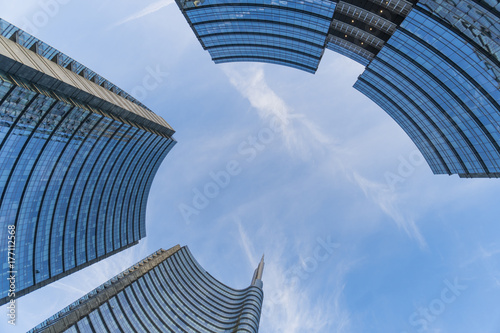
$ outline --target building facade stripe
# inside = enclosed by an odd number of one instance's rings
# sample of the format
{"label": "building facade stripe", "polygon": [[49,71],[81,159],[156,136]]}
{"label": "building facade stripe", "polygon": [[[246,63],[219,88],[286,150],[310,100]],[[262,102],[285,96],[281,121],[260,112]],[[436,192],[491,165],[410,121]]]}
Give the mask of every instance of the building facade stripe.
{"label": "building facade stripe", "polygon": [[[460,138],[466,142],[468,140],[465,134],[462,130],[449,114],[423,89],[417,84],[404,74],[391,65],[380,58],[377,58],[377,61],[384,65],[385,67],[394,71],[398,77],[399,77],[412,86],[405,89],[410,93],[413,91],[417,91],[428,99],[432,103],[435,108],[435,110],[440,112],[452,126],[454,128],[455,132],[459,134]],[[440,119],[433,120],[415,101],[410,95],[406,98],[411,104],[419,110],[419,114],[424,116],[431,124],[434,130],[438,132],[440,137],[444,140],[451,151],[460,164],[465,173],[471,172],[473,170],[468,170],[456,148],[452,145],[448,137],[453,135],[446,135],[436,122]],[[403,91],[398,88],[382,75],[371,68],[366,68],[367,73],[372,73],[392,86],[394,90],[399,92],[404,95]],[[469,142],[468,146],[475,155],[480,158],[472,143]],[[417,119],[419,118],[415,117],[413,118]]]}
{"label": "building facade stripe", "polygon": [[[451,98],[459,104],[470,118],[483,132],[489,141],[500,154],[500,148],[495,140],[491,135],[482,122],[478,118],[475,113],[471,110],[467,104],[465,104],[461,98],[445,84],[432,72],[418,63],[411,57],[389,44],[388,48],[398,54],[426,74],[436,82],[448,93]],[[467,145],[473,152],[485,172],[489,172],[483,159],[479,154],[475,146],[458,126],[459,125],[454,125]],[[440,103],[435,103],[436,106],[440,112],[448,118],[452,123],[456,124],[448,113],[442,108]]]}
{"label": "building facade stripe", "polygon": [[[362,81],[372,89],[385,98],[393,103],[394,107],[414,126],[429,145],[431,147],[441,163],[444,167],[448,174],[452,174],[447,164],[444,160],[443,157],[430,138],[409,113],[404,110],[398,103],[396,103],[391,99],[383,92],[362,77],[358,79]],[[456,151],[452,144],[449,141],[447,137],[432,119],[424,112],[420,108],[414,101],[407,97],[407,100],[412,103],[415,108],[421,112],[421,113],[431,125],[434,129],[439,135],[439,137],[445,141],[447,145],[454,154],[454,155],[465,170],[466,168],[462,161],[460,155]],[[387,85],[391,85],[396,88],[392,83],[381,76],[379,76],[380,79],[385,81]],[[395,89],[400,95],[405,96],[400,89]],[[415,141],[411,134],[410,137],[415,143]],[[371,73],[378,74],[373,72]]]}

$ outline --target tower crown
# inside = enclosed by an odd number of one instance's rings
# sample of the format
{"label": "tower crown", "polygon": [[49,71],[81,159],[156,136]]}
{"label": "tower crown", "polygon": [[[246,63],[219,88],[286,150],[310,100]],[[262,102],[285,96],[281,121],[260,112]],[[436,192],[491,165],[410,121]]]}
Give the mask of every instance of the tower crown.
{"label": "tower crown", "polygon": [[254,273],[251,285],[257,286],[261,288],[263,287],[262,277],[264,268],[264,253],[259,264]]}

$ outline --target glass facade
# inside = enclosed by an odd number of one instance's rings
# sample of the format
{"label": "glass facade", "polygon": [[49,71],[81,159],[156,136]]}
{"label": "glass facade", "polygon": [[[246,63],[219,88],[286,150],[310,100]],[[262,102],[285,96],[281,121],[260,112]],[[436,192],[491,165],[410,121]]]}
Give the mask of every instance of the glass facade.
{"label": "glass facade", "polygon": [[366,50],[355,44],[335,36],[330,35],[327,40],[326,48],[333,51],[345,56],[363,65],[363,66],[367,66],[371,60],[374,56],[374,54]]}
{"label": "glass facade", "polygon": [[323,52],[327,48],[348,57],[365,66],[366,70],[354,86],[374,101],[392,116],[410,136],[425,157],[435,174],[458,174],[462,177],[500,177],[500,46],[499,5],[497,0],[374,0],[312,1],[308,2],[256,0],[244,2],[225,0],[176,0],[190,25],[204,48],[209,51],[216,63],[234,61],[258,61],[282,64],[315,73]]}
{"label": "glass facade", "polygon": [[373,100],[392,116],[409,135],[423,154],[435,174],[458,174],[462,177],[500,177],[500,118],[499,43],[498,13],[473,1],[436,1],[426,0],[418,3],[378,54],[370,63],[355,85],[357,89]]}
{"label": "glass facade", "polygon": [[83,77],[90,80],[95,83],[132,102],[151,112],[146,106],[123,90],[106,79],[70,57],[35,37],[4,20],[0,17],[0,35],[6,38],[14,41],[25,48],[37,53],[41,56],[56,63],[61,66],[71,70]]}
{"label": "glass facade", "polygon": [[[172,137],[140,125],[133,119],[122,118],[104,108],[97,108],[77,99],[47,87],[42,79],[26,80],[10,73],[2,57],[0,68],[0,233],[0,255],[3,259],[0,274],[0,305],[8,302],[10,267],[8,261],[8,231],[15,228],[15,298],[19,297],[71,273],[133,245],[145,236],[145,211],[150,186],[159,165],[176,142]],[[0,21],[5,36],[0,36],[0,44],[8,46],[22,35],[25,43],[33,39]],[[8,41],[6,36],[17,36]],[[14,29],[17,35],[10,34]],[[61,67],[62,71],[70,71]]]}
{"label": "glass facade", "polygon": [[[251,286],[242,290],[235,290],[221,283],[204,270],[194,258],[187,247],[177,246],[169,250],[160,250],[109,281],[31,330],[30,333],[45,332],[188,332],[258,332],[263,296],[261,279],[254,280]],[[262,278],[263,261],[260,267],[257,277]]]}
{"label": "glass facade", "polygon": [[204,49],[208,51],[215,63],[243,61],[252,61],[273,63],[292,67],[313,73],[316,71],[324,51],[324,46],[336,3],[329,0],[298,1],[252,0],[245,1],[225,0],[175,0],[201,43]]}
{"label": "glass facade", "polygon": [[396,30],[399,25],[404,19],[413,6],[414,0],[348,0],[346,1],[339,1],[335,9],[334,16],[328,34],[326,48],[341,54],[365,66],[367,66],[374,57],[383,47],[387,41]]}

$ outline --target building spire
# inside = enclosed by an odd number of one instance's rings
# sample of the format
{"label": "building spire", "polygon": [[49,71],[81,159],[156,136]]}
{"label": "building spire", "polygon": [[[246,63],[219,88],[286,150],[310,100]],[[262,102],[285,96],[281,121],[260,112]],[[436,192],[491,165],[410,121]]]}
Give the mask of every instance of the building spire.
{"label": "building spire", "polygon": [[264,253],[259,264],[254,273],[252,281],[252,285],[258,286],[258,287],[262,288],[263,282],[262,284],[262,279],[264,267]]}

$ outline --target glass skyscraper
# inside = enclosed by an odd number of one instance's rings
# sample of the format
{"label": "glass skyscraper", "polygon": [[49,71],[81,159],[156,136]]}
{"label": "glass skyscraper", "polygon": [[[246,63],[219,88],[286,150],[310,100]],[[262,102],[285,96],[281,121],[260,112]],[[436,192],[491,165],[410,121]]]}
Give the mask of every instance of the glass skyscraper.
{"label": "glass skyscraper", "polygon": [[[256,1],[216,0],[199,0],[195,1],[177,0],[178,4],[203,47],[210,52],[215,62],[234,61],[257,61],[274,62],[312,72],[317,69],[322,52],[326,48],[346,56],[367,67],[354,87],[383,108],[407,133],[421,152],[435,174],[457,174],[461,177],[500,177],[500,23],[500,3],[494,0],[403,0],[287,1],[262,0]],[[311,54],[310,42],[316,46],[317,63],[311,62],[311,58],[297,55]],[[325,20],[329,20],[326,31]]]}
{"label": "glass skyscraper", "polygon": [[215,63],[242,61],[253,61],[273,63],[289,66],[313,73],[316,71],[324,51],[324,46],[336,4],[330,0],[300,1],[281,1],[259,0],[246,1],[224,0],[175,0],[198,38],[204,49],[208,51]]}
{"label": "glass skyscraper", "polygon": [[0,305],[23,295],[135,244],[145,236],[145,212],[150,186],[159,165],[176,142],[172,137],[174,130],[161,118],[115,85],[69,57],[5,21],[0,20],[0,255],[2,262],[0,277]]}
{"label": "glass skyscraper", "polygon": [[497,10],[488,6],[488,2],[470,1],[461,1],[420,0],[360,77],[355,87],[378,104],[393,117],[412,139],[424,156],[435,174],[458,174],[462,177],[500,177],[500,17]]}
{"label": "glass skyscraper", "polygon": [[178,245],[168,250],[160,250],[113,278],[34,328],[29,333],[45,332],[49,333],[62,332],[74,333],[81,332],[248,332],[257,333],[263,299],[262,278],[264,263],[262,259],[254,274],[251,285],[244,290],[235,290],[221,283],[204,270],[192,255],[188,248]]}

